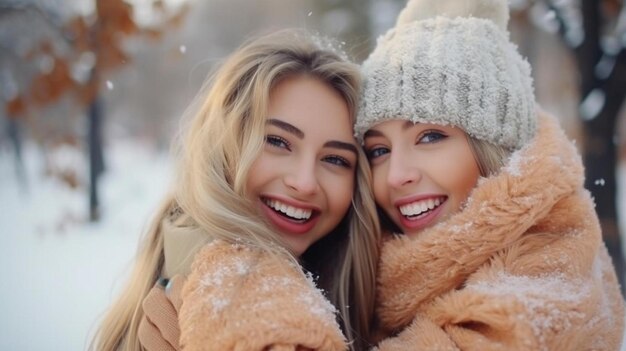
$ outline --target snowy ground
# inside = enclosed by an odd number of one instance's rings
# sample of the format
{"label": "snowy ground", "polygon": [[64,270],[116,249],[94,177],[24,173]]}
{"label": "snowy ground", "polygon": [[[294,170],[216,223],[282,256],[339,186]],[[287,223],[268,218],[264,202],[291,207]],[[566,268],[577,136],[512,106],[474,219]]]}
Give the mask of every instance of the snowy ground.
{"label": "snowy ground", "polygon": [[[166,155],[156,154],[137,143],[117,142],[109,148],[107,161],[109,169],[102,182],[103,222],[94,226],[85,222],[86,196],[83,191],[72,191],[60,182],[42,176],[41,154],[31,147],[27,151],[27,188],[20,187],[13,165],[12,155],[0,149],[0,275],[3,279],[0,289],[0,350],[85,350],[100,317],[122,285],[136,249],[140,233],[147,224],[150,215],[167,189],[170,177],[170,163]],[[81,155],[67,150],[56,155],[57,163],[70,167],[80,166]],[[626,204],[626,191],[619,195],[621,204]]]}
{"label": "snowy ground", "polygon": [[[109,150],[107,161],[109,170],[102,180],[103,223],[92,225],[85,221],[87,199],[83,191],[72,191],[60,182],[42,176],[40,153],[31,148],[26,152],[28,181],[26,189],[20,187],[14,169],[11,155],[0,151],[0,275],[3,279],[0,291],[0,303],[2,314],[0,321],[0,350],[86,350],[89,336],[94,331],[98,319],[124,281],[141,232],[166,189],[170,173],[168,158],[163,155],[157,155],[138,144],[118,143]],[[81,160],[68,151],[56,156],[68,166]]]}

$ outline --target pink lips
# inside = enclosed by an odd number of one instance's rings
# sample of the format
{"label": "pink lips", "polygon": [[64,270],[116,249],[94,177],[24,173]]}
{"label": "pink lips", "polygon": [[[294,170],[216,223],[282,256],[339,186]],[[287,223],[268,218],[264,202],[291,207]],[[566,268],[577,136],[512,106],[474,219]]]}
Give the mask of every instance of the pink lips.
{"label": "pink lips", "polygon": [[445,196],[439,195],[428,194],[426,195],[420,195],[403,198],[395,202],[399,217],[402,227],[408,231],[419,231],[429,226],[434,223],[442,211],[444,203],[448,200],[446,196],[445,199],[439,206],[420,215],[415,218],[409,218],[405,216],[400,212],[399,207],[413,202],[431,199],[439,199]]}
{"label": "pink lips", "polygon": [[277,229],[287,234],[298,235],[306,233],[314,227],[318,220],[320,211],[316,208],[305,204],[281,197],[273,196],[262,196],[263,198],[274,199],[291,206],[304,209],[310,209],[314,212],[309,219],[303,222],[290,219],[280,214],[272,208],[268,206],[265,202],[261,201],[264,214]]}

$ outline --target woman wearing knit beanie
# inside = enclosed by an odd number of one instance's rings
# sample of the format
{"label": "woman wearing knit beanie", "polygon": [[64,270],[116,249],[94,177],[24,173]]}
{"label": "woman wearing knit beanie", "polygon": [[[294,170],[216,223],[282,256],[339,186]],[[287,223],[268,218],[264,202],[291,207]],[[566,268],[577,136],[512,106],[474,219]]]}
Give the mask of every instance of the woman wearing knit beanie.
{"label": "woman wearing knit beanie", "polygon": [[364,90],[356,128],[372,166],[375,198],[391,234],[383,243],[378,277],[377,316],[382,331],[391,336],[379,344],[379,350],[620,350],[625,312],[614,269],[604,246],[593,200],[583,185],[583,167],[579,155],[554,118],[536,107],[529,66],[509,40],[507,0],[411,0],[399,17],[396,27],[380,38],[373,53],[363,64]]}

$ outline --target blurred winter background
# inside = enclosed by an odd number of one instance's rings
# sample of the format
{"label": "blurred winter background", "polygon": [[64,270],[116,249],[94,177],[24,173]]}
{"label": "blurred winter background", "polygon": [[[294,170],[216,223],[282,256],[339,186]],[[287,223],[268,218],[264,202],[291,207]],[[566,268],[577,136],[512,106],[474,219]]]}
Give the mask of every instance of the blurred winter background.
{"label": "blurred winter background", "polygon": [[[338,39],[336,44],[360,63],[375,44],[375,38],[391,26],[406,0],[127,0],[0,0],[0,279],[0,350],[85,350],[100,317],[125,281],[138,240],[152,213],[170,184],[173,163],[167,149],[178,127],[180,116],[215,63],[252,35],[287,27],[298,27]],[[545,109],[559,116],[569,135],[578,142],[587,164],[587,187],[594,193],[607,244],[623,277],[623,251],[619,233],[626,229],[626,192],[624,96],[626,92],[626,12],[623,0],[514,0],[510,26],[513,39],[533,66],[538,99]]]}

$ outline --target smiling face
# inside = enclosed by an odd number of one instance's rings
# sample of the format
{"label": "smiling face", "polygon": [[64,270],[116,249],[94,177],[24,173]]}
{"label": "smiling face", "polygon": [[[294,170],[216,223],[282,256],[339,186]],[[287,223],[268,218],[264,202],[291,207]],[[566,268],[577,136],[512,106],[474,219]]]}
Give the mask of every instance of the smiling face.
{"label": "smiling face", "polygon": [[364,134],[364,147],[371,164],[376,202],[396,225],[407,235],[413,235],[447,218],[452,214],[458,211],[476,184],[480,175],[478,166],[470,147],[466,133],[458,128],[430,124],[414,123],[404,120],[390,120],[377,125]]}
{"label": "smiling face", "polygon": [[357,157],[357,148],[353,135],[353,130],[347,105],[340,95],[327,85],[316,79],[303,76],[298,76],[283,80],[274,87],[270,95],[268,117],[266,125],[266,140],[264,149],[251,167],[247,183],[248,195],[256,202],[261,213],[284,240],[295,255],[299,256],[318,240],[331,232],[341,221],[350,207],[354,186]]}

